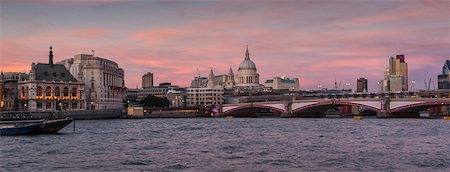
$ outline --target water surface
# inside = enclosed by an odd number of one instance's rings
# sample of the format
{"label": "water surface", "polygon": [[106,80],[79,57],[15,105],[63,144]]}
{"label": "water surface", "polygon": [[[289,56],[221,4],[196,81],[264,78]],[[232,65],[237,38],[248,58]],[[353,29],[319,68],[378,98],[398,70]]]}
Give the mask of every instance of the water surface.
{"label": "water surface", "polygon": [[194,118],[190,119],[152,119],[130,120],[95,120],[77,121],[75,134],[71,125],[62,130],[61,134],[49,135],[1,137],[0,171],[183,171],[362,171],[450,171],[450,122],[443,120],[417,119],[366,119],[359,121],[344,119],[265,118]]}

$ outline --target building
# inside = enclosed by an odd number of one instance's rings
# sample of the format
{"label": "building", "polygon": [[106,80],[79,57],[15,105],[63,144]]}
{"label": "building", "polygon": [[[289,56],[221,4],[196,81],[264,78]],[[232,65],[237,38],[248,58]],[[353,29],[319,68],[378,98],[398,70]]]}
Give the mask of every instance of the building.
{"label": "building", "polygon": [[300,79],[296,78],[291,79],[283,76],[281,77],[275,77],[272,79],[266,80],[264,84],[264,87],[273,89],[274,90],[287,90],[294,91],[299,90],[299,80]]}
{"label": "building", "polygon": [[259,83],[259,74],[257,73],[257,69],[255,64],[250,58],[249,50],[248,49],[248,45],[247,47],[244,60],[240,63],[237,76],[237,82],[236,86],[239,87],[243,87],[252,88],[256,87],[258,88],[262,86]]}
{"label": "building", "polygon": [[450,77],[449,73],[450,69],[450,60],[447,60],[444,64],[444,65],[442,69],[442,73],[439,75],[438,76],[438,89],[450,89]]}
{"label": "building", "polygon": [[103,58],[87,54],[78,54],[73,57],[59,62],[57,64],[63,64],[77,80],[82,81],[86,84],[85,90],[86,92],[86,100],[88,103],[88,109],[119,109],[124,107],[124,102],[126,95],[126,89],[124,86],[124,71],[120,68],[116,62]]}
{"label": "building", "polygon": [[395,58],[391,56],[389,59],[389,66],[385,71],[385,78],[383,81],[383,87],[382,91],[396,92],[403,91],[408,91],[408,68],[404,55],[396,55],[396,58]]}
{"label": "building", "polygon": [[49,63],[37,63],[39,64],[32,63],[29,75],[29,79],[23,81],[19,81],[19,98],[20,100],[19,109],[26,109],[32,111],[42,111],[65,110],[82,110],[86,109],[86,104],[84,92],[85,87],[84,83],[77,80],[67,69],[63,64],[53,64],[53,54],[52,47],[50,47],[49,58]]}
{"label": "building", "polygon": [[136,101],[138,97],[138,94],[140,89],[127,89],[126,92],[126,99],[128,103],[131,102]]}
{"label": "building", "polygon": [[0,77],[0,111],[13,111],[20,110],[19,107],[19,81],[29,80],[29,75],[25,73],[19,72],[4,72],[6,73],[1,72]]}
{"label": "building", "polygon": [[170,102],[170,107],[185,107],[187,106],[186,102],[187,96],[187,90],[186,88],[176,87],[171,87],[173,88],[169,88],[169,89],[167,92],[166,97]]}
{"label": "building", "polygon": [[224,101],[224,88],[222,87],[209,87],[205,88],[187,88],[187,96],[186,103],[187,101],[187,106],[217,106],[215,107],[222,105]]}
{"label": "building", "polygon": [[193,88],[203,88],[207,87],[208,79],[207,77],[203,77],[197,76],[199,77],[195,77],[191,82],[190,87]]}
{"label": "building", "polygon": [[170,89],[166,87],[162,87],[156,86],[158,87],[148,87],[144,89],[139,89],[138,92],[137,97],[137,101],[143,100],[143,99],[149,95],[151,95],[162,98],[166,97],[167,91]]}
{"label": "building", "polygon": [[362,92],[368,92],[368,83],[366,78],[360,78],[358,79],[357,80],[357,87],[356,91],[357,93]]}
{"label": "building", "polygon": [[200,87],[195,87],[187,88],[186,105],[189,106],[216,106],[216,107],[223,104],[224,100],[224,93],[225,91],[224,87],[230,77],[227,76],[223,81],[226,81],[224,82],[216,82],[217,80],[212,69],[211,69],[207,79],[207,86],[202,88]]}
{"label": "building", "polygon": [[148,73],[143,75],[142,78],[142,88],[154,87],[153,86],[153,73],[149,73],[151,72]]}
{"label": "building", "polygon": [[204,88],[216,85],[226,87],[224,88],[232,90],[235,86],[234,75],[232,68],[230,66],[229,73],[227,74],[215,75],[213,69],[211,69],[209,74],[208,77],[195,77],[194,80],[191,81],[190,87],[193,88]]}

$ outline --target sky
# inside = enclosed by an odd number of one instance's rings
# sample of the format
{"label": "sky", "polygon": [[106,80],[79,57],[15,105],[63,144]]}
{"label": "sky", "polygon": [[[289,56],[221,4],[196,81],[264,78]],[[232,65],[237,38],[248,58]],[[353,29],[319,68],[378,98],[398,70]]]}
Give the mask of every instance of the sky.
{"label": "sky", "polygon": [[211,67],[216,74],[226,74],[231,66],[236,74],[237,68],[245,56],[245,46],[249,45],[250,57],[255,62],[260,78],[260,84],[276,76],[299,77],[301,89],[317,89],[319,85],[333,89],[335,80],[343,87],[355,88],[357,78],[363,77],[368,79],[370,91],[379,91],[377,82],[383,79],[383,73],[388,64],[388,58],[397,54],[404,54],[408,65],[410,82],[416,80],[415,89],[424,89],[424,80],[431,78],[435,83],[445,61],[450,58],[450,1],[443,0],[413,1],[365,0],[271,1],[103,1],[16,1],[0,0],[0,41],[0,69],[5,72],[11,71],[28,72],[32,62],[48,63],[48,47],[53,45],[54,61],[60,61],[81,53],[90,54],[95,50],[95,55],[115,61],[125,72],[126,88],[141,87],[141,76],[148,72],[154,73],[154,83],[170,82],[174,85],[187,86],[196,75],[207,76]]}

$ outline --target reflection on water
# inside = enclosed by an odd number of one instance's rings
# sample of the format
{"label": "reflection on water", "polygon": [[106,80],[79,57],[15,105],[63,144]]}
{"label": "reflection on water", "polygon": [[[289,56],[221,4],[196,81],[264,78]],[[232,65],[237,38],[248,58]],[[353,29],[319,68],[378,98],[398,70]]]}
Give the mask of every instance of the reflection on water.
{"label": "reflection on water", "polygon": [[450,171],[450,122],[442,120],[405,119],[366,119],[358,121],[350,119],[257,118],[194,118],[192,119],[154,119],[132,120],[97,120],[76,122],[76,133],[72,133],[71,125],[62,130],[63,134],[49,135],[0,137],[1,146],[0,163],[2,171],[78,171],[82,170],[99,171],[128,171],[132,170],[161,171],[177,171],[181,170],[198,171],[214,171],[218,170],[231,171],[254,170],[287,171],[299,170],[352,171],[372,171],[413,170],[418,171],[435,170]]}

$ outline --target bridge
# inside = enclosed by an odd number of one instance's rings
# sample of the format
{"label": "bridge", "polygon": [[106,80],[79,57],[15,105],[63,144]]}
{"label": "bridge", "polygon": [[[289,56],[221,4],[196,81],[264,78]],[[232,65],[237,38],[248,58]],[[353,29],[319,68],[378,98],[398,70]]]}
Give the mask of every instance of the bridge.
{"label": "bridge", "polygon": [[448,114],[448,108],[450,105],[450,98],[334,98],[330,99],[320,99],[298,100],[272,101],[231,104],[225,104],[219,109],[222,116],[249,116],[272,115],[284,117],[323,117],[327,113],[332,113],[344,115],[375,115],[380,118],[397,117],[419,117],[419,113],[422,111],[428,111],[434,113]]}

